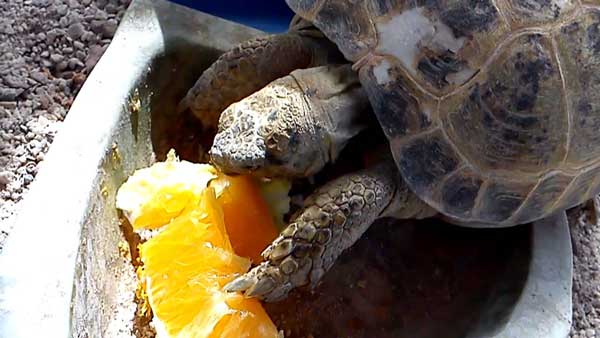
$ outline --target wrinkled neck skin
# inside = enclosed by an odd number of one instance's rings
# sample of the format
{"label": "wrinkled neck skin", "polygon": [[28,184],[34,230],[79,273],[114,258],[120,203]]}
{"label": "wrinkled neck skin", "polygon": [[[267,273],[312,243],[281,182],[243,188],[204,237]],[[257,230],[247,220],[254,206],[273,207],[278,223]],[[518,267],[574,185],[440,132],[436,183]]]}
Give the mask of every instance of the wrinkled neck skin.
{"label": "wrinkled neck skin", "polygon": [[264,177],[307,177],[320,171],[327,163],[335,161],[348,141],[367,126],[362,121],[368,113],[368,99],[360,87],[357,76],[348,65],[319,67],[294,71],[289,75],[273,82],[261,90],[243,100],[232,105],[224,111],[219,122],[219,130],[210,152],[213,163],[226,173],[247,174]]}

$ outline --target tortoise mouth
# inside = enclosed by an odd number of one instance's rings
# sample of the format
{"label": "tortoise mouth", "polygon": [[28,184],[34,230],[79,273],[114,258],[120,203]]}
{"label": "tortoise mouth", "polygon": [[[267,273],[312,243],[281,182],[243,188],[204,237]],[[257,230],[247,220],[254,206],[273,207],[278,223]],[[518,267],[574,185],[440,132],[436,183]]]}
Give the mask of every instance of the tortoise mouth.
{"label": "tortoise mouth", "polygon": [[264,144],[264,140],[257,135],[253,135],[242,140],[230,130],[228,130],[223,133],[219,133],[215,137],[213,145],[209,151],[209,155],[212,163],[224,172],[239,174],[255,172],[264,167],[266,163],[266,153]]}

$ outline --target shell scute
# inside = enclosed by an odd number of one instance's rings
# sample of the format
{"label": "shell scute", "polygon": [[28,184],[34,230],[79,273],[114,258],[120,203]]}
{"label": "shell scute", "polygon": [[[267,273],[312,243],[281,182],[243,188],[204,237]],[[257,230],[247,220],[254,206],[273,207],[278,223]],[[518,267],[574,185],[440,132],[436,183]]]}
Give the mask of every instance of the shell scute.
{"label": "shell scute", "polygon": [[286,0],[286,2],[290,8],[301,16],[310,19],[312,18],[311,13],[317,6],[322,0]]}
{"label": "shell scute", "polygon": [[577,8],[578,0],[507,0],[508,7],[507,9],[508,15],[515,27],[528,26],[557,22]]}
{"label": "shell scute", "polygon": [[530,195],[525,203],[514,217],[514,223],[518,224],[527,222],[544,216],[550,212],[549,208],[554,202],[558,200],[573,179],[573,176],[566,175],[558,172],[547,175],[543,178],[542,178]]}
{"label": "shell scute", "polygon": [[412,189],[420,196],[425,197],[429,200],[433,199],[435,187],[454,171],[458,169],[461,163],[459,156],[448,143],[447,140],[439,130],[436,130],[411,140],[403,146],[397,145],[392,142],[391,146],[393,155],[404,178]]}
{"label": "shell scute", "polygon": [[469,219],[475,206],[477,197],[483,183],[483,179],[469,168],[465,168],[452,175],[448,178],[440,189],[440,199],[441,211],[451,215],[456,218],[465,219]]}
{"label": "shell scute", "polygon": [[501,180],[494,180],[482,191],[481,202],[476,219],[485,223],[499,225],[510,218],[523,203],[534,186],[534,182],[524,182]]}
{"label": "shell scute", "polygon": [[486,172],[502,171],[536,173],[556,167],[564,159],[568,119],[565,109],[562,81],[557,63],[552,52],[551,43],[547,37],[535,34],[520,37],[504,50],[504,54],[492,65],[487,74],[482,75],[468,91],[450,98],[441,104],[449,114],[439,113],[445,121],[449,137],[471,163]]}
{"label": "shell scute", "polygon": [[462,1],[437,0],[433,1],[397,1],[394,7],[387,5],[387,12],[374,19],[378,37],[377,46],[374,51],[376,54],[393,56],[412,78],[436,96],[440,96],[463,84],[479,71],[485,61],[495,48],[494,42],[509,31],[500,18],[497,10],[490,0]]}
{"label": "shell scute", "polygon": [[367,66],[361,68],[359,76],[382,128],[389,139],[400,137],[417,133],[430,127],[437,110],[437,101],[424,95],[410,82],[401,75],[402,70],[392,63],[391,59],[381,58]]}
{"label": "shell scute", "polygon": [[568,93],[568,105],[572,120],[570,136],[570,145],[567,160],[568,165],[576,166],[598,159],[600,155],[600,98],[600,11],[593,10],[579,17],[575,21],[564,26],[556,34],[556,40],[565,76]]}
{"label": "shell scute", "polygon": [[365,7],[360,4],[354,4],[350,1],[323,0],[323,4],[315,15],[315,25],[321,29],[326,36],[337,44],[340,50],[347,59],[355,61],[366,53],[376,45],[377,37],[376,32]]}
{"label": "shell scute", "polygon": [[594,194],[598,192],[598,184],[594,182],[600,175],[600,167],[596,166],[580,173],[568,186],[560,199],[557,203],[554,203],[556,209],[566,209],[574,206],[590,198]]}

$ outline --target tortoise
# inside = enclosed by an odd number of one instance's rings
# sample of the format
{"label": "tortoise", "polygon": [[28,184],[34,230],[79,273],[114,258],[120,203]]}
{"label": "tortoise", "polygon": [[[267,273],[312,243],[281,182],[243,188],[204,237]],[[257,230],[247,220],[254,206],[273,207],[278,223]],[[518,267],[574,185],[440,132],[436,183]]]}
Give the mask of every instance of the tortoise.
{"label": "tortoise", "polygon": [[[231,74],[220,80],[211,69],[204,73],[184,101],[202,120],[202,91],[214,92],[240,82],[245,86],[248,97],[227,107],[219,119],[219,131],[211,150],[211,158],[223,171],[268,176],[310,176],[329,162],[335,161],[339,150],[365,125],[361,117],[374,114],[388,141],[378,163],[360,171],[336,178],[316,190],[280,235],[262,254],[266,260],[224,287],[272,302],[283,298],[296,286],[315,285],[342,252],[354,243],[377,217],[415,218],[439,216],[457,225],[481,228],[509,227],[536,221],[581,203],[600,191],[600,4],[594,0],[285,0],[298,17],[288,33],[259,39],[261,44],[296,37],[295,47],[246,48],[240,47],[222,57],[212,66]],[[282,64],[276,77],[259,70],[263,62]],[[252,74],[253,84],[248,86],[247,77],[235,78],[241,69]],[[347,62],[340,60],[327,41],[333,41]],[[320,62],[297,62],[309,55]]]}

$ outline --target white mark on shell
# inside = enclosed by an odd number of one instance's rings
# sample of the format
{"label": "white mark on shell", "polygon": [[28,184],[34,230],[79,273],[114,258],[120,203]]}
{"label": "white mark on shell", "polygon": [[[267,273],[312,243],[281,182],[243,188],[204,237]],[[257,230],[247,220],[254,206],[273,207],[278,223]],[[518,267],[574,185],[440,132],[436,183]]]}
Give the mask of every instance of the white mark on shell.
{"label": "white mark on shell", "polygon": [[427,16],[423,7],[417,7],[405,11],[394,16],[386,22],[377,22],[377,28],[379,35],[379,44],[377,48],[377,52],[390,55],[395,56],[411,74],[415,75],[417,71],[418,57],[422,48],[426,47],[433,51],[441,53],[449,50],[455,54],[461,49],[465,42],[465,38],[463,37],[457,39],[448,26],[438,20],[433,19]]}
{"label": "white mark on shell", "polygon": [[376,79],[377,84],[382,85],[389,83],[391,80],[389,73],[391,66],[389,62],[387,60],[383,59],[380,63],[373,68],[373,73]]}

